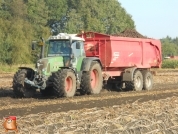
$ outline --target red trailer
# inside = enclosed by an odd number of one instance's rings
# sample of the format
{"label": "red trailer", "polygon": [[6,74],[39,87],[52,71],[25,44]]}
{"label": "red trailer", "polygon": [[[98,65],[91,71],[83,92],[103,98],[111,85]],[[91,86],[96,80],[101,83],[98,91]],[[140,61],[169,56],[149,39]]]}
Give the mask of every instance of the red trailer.
{"label": "red trailer", "polygon": [[81,37],[85,39],[84,47],[85,51],[87,57],[99,57],[103,72],[103,78],[111,84],[118,88],[119,88],[123,87],[123,83],[125,83],[126,90],[127,89],[141,90],[144,89],[149,90],[152,88],[153,84],[153,80],[152,75],[150,71],[151,68],[160,68],[161,66],[162,61],[161,46],[160,40],[145,38],[134,38],[126,37],[112,36],[104,34],[102,34],[94,32],[87,32],[79,35],[77,36]]}

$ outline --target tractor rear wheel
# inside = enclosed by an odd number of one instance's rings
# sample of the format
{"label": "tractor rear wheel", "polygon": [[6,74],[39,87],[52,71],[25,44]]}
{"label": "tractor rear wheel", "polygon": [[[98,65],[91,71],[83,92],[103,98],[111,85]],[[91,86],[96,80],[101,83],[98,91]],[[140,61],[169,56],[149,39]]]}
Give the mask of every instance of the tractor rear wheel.
{"label": "tractor rear wheel", "polygon": [[36,91],[35,89],[28,84],[24,82],[25,78],[29,78],[27,79],[32,80],[33,78],[31,73],[33,73],[29,70],[25,69],[20,69],[22,70],[18,70],[18,72],[14,75],[13,82],[13,91],[16,97],[23,97],[28,98],[33,97]]}
{"label": "tractor rear wheel", "polygon": [[53,73],[53,89],[55,93],[58,97],[73,97],[75,95],[76,91],[76,76],[74,72],[70,69],[62,69],[55,73]]}
{"label": "tractor rear wheel", "polygon": [[81,94],[99,94],[102,88],[103,83],[102,72],[100,64],[97,62],[92,62],[90,68],[90,70],[88,71],[83,72],[81,80]]}
{"label": "tractor rear wheel", "polygon": [[144,70],[143,72],[142,70],[143,80],[143,89],[146,90],[151,90],[153,86],[153,77],[150,71]]}

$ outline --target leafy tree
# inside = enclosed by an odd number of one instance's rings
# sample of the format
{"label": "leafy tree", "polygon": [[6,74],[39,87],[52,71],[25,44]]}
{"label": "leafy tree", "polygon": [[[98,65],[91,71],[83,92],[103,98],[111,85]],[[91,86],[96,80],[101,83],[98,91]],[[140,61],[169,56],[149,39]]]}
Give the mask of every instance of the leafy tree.
{"label": "leafy tree", "polygon": [[23,0],[17,0],[19,1],[16,0],[12,0],[9,4],[9,12],[12,14],[10,15],[14,18],[12,19],[17,18],[25,19],[25,18],[27,14],[27,8]]}
{"label": "leafy tree", "polygon": [[58,29],[60,29],[60,31],[64,31],[64,27],[67,17],[67,15],[66,17],[68,7],[67,0],[45,0],[47,8],[48,8],[48,19],[47,24],[52,30],[52,32],[57,34],[58,33],[59,33]]}
{"label": "leafy tree", "polygon": [[[112,34],[117,33],[129,28],[135,28],[134,22],[132,19],[131,15],[129,15],[117,0],[1,0],[0,3],[0,49],[0,63],[11,64],[28,63],[33,62],[34,58],[31,53],[30,49],[32,40],[37,40],[41,37],[47,38],[51,34],[49,30],[56,34],[60,32],[74,33],[78,33],[80,30],[101,32],[102,33]],[[177,43],[177,39],[173,41]]]}
{"label": "leafy tree", "polygon": [[176,43],[176,39],[172,39],[172,38],[168,36],[165,38],[161,39],[162,47],[162,53],[164,57],[167,56],[171,56],[178,55],[178,43]]}
{"label": "leafy tree", "polygon": [[3,36],[4,38],[5,36],[4,40],[1,40],[0,43],[0,49],[1,47],[0,52],[0,62],[3,63],[12,64],[12,47],[13,47],[11,43],[11,40],[9,35],[6,36],[1,33],[0,35],[2,38],[1,39],[3,39]]}
{"label": "leafy tree", "polygon": [[[49,28],[46,26],[48,18],[48,10],[44,0],[28,0],[27,5],[27,18],[29,22],[30,22],[33,27],[34,31],[33,30],[34,34],[34,37],[38,38],[43,37],[48,37],[49,35]],[[52,0],[51,2],[53,2]]]}
{"label": "leafy tree", "polygon": [[9,35],[8,32],[8,26],[10,26],[10,21],[2,19],[0,19],[0,26],[1,24],[0,31],[0,49],[1,47],[0,52],[0,63],[6,63],[11,64],[12,58],[11,54],[12,46],[10,43],[10,39],[11,40]]}
{"label": "leafy tree", "polygon": [[2,0],[0,2],[0,18],[2,18],[6,20],[11,18],[11,15],[9,11],[9,2],[4,1],[6,0],[2,1]]}
{"label": "leafy tree", "polygon": [[62,18],[58,20],[59,24],[63,24],[61,28],[61,26],[59,26],[57,31],[60,32],[64,32],[75,33],[79,32],[80,29],[87,31],[93,31],[110,34],[121,32],[127,28],[135,28],[134,22],[131,17],[125,10],[117,0],[68,0],[67,2],[68,6],[67,13],[66,11],[66,16],[62,16]]}

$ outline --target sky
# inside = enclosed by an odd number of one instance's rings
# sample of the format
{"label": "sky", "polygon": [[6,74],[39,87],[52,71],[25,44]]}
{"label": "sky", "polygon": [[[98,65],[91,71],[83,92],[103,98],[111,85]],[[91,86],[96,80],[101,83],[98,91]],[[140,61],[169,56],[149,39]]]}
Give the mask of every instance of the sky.
{"label": "sky", "polygon": [[154,38],[159,39],[164,38],[168,36],[173,38],[178,37],[178,0],[118,0],[121,4],[121,5],[127,12],[127,13],[131,15],[133,20],[134,20],[136,26],[136,30],[141,34],[151,38]]}

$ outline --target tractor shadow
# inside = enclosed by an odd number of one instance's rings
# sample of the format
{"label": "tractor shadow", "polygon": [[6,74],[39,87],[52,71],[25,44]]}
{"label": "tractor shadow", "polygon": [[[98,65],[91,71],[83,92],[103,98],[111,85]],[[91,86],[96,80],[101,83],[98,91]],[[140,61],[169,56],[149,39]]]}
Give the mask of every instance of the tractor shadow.
{"label": "tractor shadow", "polygon": [[0,97],[9,97],[13,98],[14,96],[14,95],[13,91],[11,87],[7,87],[3,88],[1,86],[0,91]]}
{"label": "tractor shadow", "polygon": [[125,85],[118,87],[114,86],[116,85],[110,84],[107,84],[103,85],[103,90],[101,91],[114,92],[125,92],[132,91],[127,89],[126,89]]}
{"label": "tractor shadow", "polygon": [[[13,91],[12,87],[1,87],[0,90],[0,98],[7,97],[9,97],[13,99],[21,99],[20,97],[16,97]],[[61,99],[66,97],[60,97],[49,95],[45,96],[40,93],[40,91],[36,91],[36,92],[33,97],[30,98],[42,100],[45,99],[43,100],[48,99]],[[107,92],[127,92],[127,91],[123,89],[124,90],[119,90],[110,86],[106,85],[108,86],[103,86],[103,89],[101,90],[101,94]],[[80,93],[80,89],[79,91],[78,89],[74,97],[87,96],[91,96],[89,95],[83,95]],[[26,99],[28,99],[27,97]]]}
{"label": "tractor shadow", "polygon": [[[13,91],[12,87],[1,87],[0,90],[0,98],[7,97],[9,97],[13,99],[22,99],[20,97],[16,97]],[[54,99],[65,98],[63,97],[58,97],[50,95],[46,96],[42,95],[39,91],[37,91],[32,98],[35,99]],[[80,92],[78,90],[75,95],[76,96],[81,96]]]}

